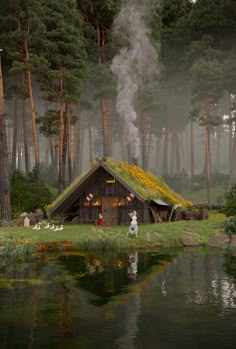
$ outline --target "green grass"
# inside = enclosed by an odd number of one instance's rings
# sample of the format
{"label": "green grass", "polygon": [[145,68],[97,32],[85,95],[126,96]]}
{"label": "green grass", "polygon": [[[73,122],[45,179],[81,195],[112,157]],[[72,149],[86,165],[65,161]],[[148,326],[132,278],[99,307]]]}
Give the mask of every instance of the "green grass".
{"label": "green grass", "polygon": [[138,237],[134,238],[127,236],[128,227],[124,226],[108,227],[100,227],[89,225],[65,225],[63,231],[55,232],[49,230],[43,229],[39,231],[32,230],[32,228],[16,227],[4,228],[0,228],[0,244],[4,246],[12,240],[16,241],[17,244],[33,244],[39,242],[61,242],[66,240],[73,242],[73,248],[89,250],[97,249],[104,250],[135,248],[170,247],[176,247],[181,246],[180,239],[185,236],[193,236],[196,241],[203,245],[212,237],[224,231],[223,227],[225,219],[225,216],[221,214],[211,213],[209,220],[203,221],[181,221],[168,223],[147,225],[140,225]]}

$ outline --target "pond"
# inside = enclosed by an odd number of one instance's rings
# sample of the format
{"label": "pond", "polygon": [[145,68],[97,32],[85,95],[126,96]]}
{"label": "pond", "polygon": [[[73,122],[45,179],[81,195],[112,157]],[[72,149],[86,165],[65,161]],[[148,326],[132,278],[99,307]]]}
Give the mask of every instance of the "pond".
{"label": "pond", "polygon": [[207,348],[222,349],[235,348],[236,344],[236,257],[217,250],[199,249],[183,249],[179,250],[163,250],[148,252],[106,253],[65,252],[57,255],[49,254],[35,256],[28,260],[0,259],[0,341],[1,349],[62,348],[70,349],[75,348],[130,349],[134,348],[183,349]]}

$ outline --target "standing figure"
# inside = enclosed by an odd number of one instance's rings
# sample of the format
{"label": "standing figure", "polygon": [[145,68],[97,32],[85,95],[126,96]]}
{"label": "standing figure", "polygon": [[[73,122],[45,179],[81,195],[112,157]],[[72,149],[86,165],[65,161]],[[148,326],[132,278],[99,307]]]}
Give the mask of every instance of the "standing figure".
{"label": "standing figure", "polygon": [[129,235],[137,237],[138,233],[138,228],[137,217],[137,213],[138,212],[134,211],[128,215],[131,217],[131,221],[128,233],[126,234]]}
{"label": "standing figure", "polygon": [[102,225],[103,223],[103,217],[101,213],[99,213],[98,218],[98,222],[97,223],[98,225]]}

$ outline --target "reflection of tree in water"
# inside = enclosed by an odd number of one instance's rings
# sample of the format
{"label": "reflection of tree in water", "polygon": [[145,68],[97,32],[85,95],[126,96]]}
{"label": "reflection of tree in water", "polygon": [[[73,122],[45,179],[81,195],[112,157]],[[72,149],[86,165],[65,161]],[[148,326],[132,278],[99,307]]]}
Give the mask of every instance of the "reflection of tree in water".
{"label": "reflection of tree in water", "polygon": [[[4,326],[3,331],[9,332],[4,337],[9,349],[14,347],[12,343],[16,343],[17,339],[13,339],[13,333],[22,337],[19,347],[33,348],[39,345],[46,345],[47,338],[58,335],[63,346],[68,339],[75,336],[74,319],[73,314],[78,312],[81,306],[89,307],[91,312],[87,321],[96,324],[96,320],[102,313],[113,317],[114,304],[119,299],[122,318],[121,326],[122,338],[116,335],[118,348],[133,348],[138,329],[138,323],[141,305],[139,292],[136,288],[146,283],[150,276],[156,272],[166,259],[171,260],[173,257],[155,254],[131,252],[109,255],[104,254],[76,255],[62,255],[55,257],[51,255],[39,257],[26,263],[3,265],[4,275],[8,275],[14,280],[11,291],[6,289],[6,293],[1,290],[3,304],[14,304],[16,299],[18,299],[17,307],[20,311],[28,306],[28,299],[30,302],[29,307],[30,311],[23,321],[14,314],[10,331]],[[81,334],[86,333],[87,322],[78,321]],[[98,329],[105,336],[103,329],[99,322]],[[23,297],[25,303],[21,304],[21,296]],[[97,307],[104,304],[106,307]],[[103,309],[108,309],[107,314]],[[117,333],[117,327],[113,330]],[[106,323],[106,318],[102,320]]]}
{"label": "reflection of tree in water", "polygon": [[236,283],[236,255],[231,252],[226,252],[224,256],[224,260],[223,267],[224,271],[234,279],[235,285]]}
{"label": "reflection of tree in water", "polygon": [[61,283],[62,291],[61,307],[61,311],[60,316],[61,314],[60,324],[61,329],[62,327],[63,334],[67,336],[71,335],[71,328],[72,320],[70,299],[71,295],[71,290],[67,287],[65,283]]}
{"label": "reflection of tree in water", "polygon": [[227,274],[230,277],[222,281],[223,297],[224,305],[231,308],[236,308],[236,255],[229,251],[225,253],[224,258],[223,269]]}
{"label": "reflection of tree in water", "polygon": [[124,329],[121,336],[118,338],[116,342],[118,349],[131,349],[136,348],[135,341],[138,331],[138,323],[141,307],[141,297],[139,293],[137,293],[129,297],[129,301],[126,306],[125,313],[123,319]]}
{"label": "reflection of tree in water", "polygon": [[[105,304],[110,301],[113,297],[126,292],[127,288],[132,281],[138,281],[138,276],[143,278],[151,272],[153,267],[162,265],[164,261],[171,260],[173,256],[163,254],[162,256],[154,253],[138,253],[135,251],[128,253],[128,259],[126,253],[103,254],[96,253],[96,255],[90,254],[83,256],[60,257],[59,261],[64,270],[66,269],[68,275],[80,272],[85,274],[82,278],[75,279],[73,286],[86,290],[95,296],[91,300],[91,304],[97,305],[97,306]],[[138,266],[138,262],[140,262],[139,269]]]}

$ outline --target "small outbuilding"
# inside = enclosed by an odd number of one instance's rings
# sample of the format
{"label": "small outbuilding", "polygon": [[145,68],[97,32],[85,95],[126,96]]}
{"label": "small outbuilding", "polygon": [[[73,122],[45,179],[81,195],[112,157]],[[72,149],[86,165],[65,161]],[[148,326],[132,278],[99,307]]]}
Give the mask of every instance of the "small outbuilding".
{"label": "small outbuilding", "polygon": [[77,178],[48,208],[48,216],[57,216],[66,221],[79,224],[97,224],[98,218],[102,216],[102,224],[106,226],[125,225],[130,223],[129,213],[133,211],[137,211],[138,223],[145,224],[167,221],[171,218],[173,211],[173,207],[177,204],[186,207],[192,205],[168,187],[163,179],[152,174],[144,171],[136,165],[114,160],[110,158],[104,158],[101,160],[97,161],[93,167],[85,174]]}

